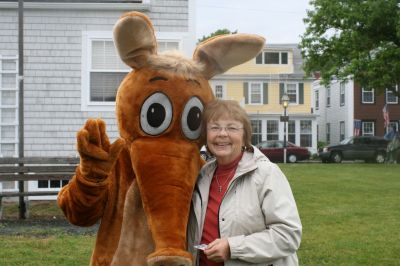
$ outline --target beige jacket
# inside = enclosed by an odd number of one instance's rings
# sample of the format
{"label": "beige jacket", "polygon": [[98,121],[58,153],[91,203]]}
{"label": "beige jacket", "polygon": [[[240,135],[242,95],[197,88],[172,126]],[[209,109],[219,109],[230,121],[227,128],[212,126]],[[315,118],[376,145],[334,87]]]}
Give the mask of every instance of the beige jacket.
{"label": "beige jacket", "polygon": [[[230,246],[231,259],[225,262],[225,266],[244,265],[272,265],[276,266],[285,265],[298,265],[296,251],[299,247],[301,239],[302,227],[294,198],[288,181],[277,165],[270,162],[258,149],[254,147],[254,153],[245,152],[239,164],[235,174],[222,201],[219,211],[219,230],[221,238],[227,238]],[[188,227],[188,248],[198,263],[198,251],[192,247],[200,242],[208,200],[209,187],[217,164],[214,159],[202,167],[192,199],[192,205]]]}

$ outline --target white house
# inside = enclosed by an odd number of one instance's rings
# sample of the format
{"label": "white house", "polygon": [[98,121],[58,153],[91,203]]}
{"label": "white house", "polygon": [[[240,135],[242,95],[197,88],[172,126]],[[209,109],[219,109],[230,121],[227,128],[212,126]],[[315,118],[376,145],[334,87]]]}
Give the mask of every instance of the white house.
{"label": "white house", "polygon": [[[37,0],[24,3],[24,123],[24,156],[76,156],[75,139],[76,132],[83,126],[87,118],[100,117],[106,121],[108,134],[112,141],[118,134],[114,111],[115,105],[115,93],[121,80],[131,70],[122,63],[116,55],[112,38],[112,30],[116,21],[124,12],[139,11],[149,16],[155,28],[159,50],[176,48],[189,56],[193,53],[196,42],[194,24],[194,0],[151,0],[119,1],[114,0],[104,1],[57,1]],[[0,1],[0,156],[9,157],[18,156],[18,1]],[[52,189],[58,190],[61,186],[61,182],[33,182],[29,183],[29,190]],[[0,190],[16,190],[16,182],[5,182],[0,185]]]}

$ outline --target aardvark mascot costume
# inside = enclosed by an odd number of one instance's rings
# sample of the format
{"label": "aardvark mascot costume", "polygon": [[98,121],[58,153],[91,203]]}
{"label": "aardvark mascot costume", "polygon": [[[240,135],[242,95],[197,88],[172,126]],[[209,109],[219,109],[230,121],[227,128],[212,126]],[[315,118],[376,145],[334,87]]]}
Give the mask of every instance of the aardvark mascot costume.
{"label": "aardvark mascot costume", "polygon": [[175,53],[157,54],[156,40],[151,22],[144,14],[132,12],[124,15],[118,20],[114,28],[114,39],[115,45],[122,60],[133,69],[121,83],[117,93],[116,112],[120,136],[112,145],[107,137],[105,123],[99,119],[89,119],[81,130],[77,134],[77,148],[80,155],[80,163],[72,180],[61,191],[58,197],[58,203],[71,223],[80,226],[90,226],[101,220],[95,247],[91,260],[91,265],[186,266],[192,265],[192,257],[186,250],[186,229],[192,193],[198,172],[203,163],[199,153],[200,144],[201,116],[203,108],[214,97],[207,81],[217,74],[222,73],[234,66],[245,62],[256,56],[262,48],[265,40],[260,36],[244,34],[226,35],[210,39],[198,45],[191,60]]}

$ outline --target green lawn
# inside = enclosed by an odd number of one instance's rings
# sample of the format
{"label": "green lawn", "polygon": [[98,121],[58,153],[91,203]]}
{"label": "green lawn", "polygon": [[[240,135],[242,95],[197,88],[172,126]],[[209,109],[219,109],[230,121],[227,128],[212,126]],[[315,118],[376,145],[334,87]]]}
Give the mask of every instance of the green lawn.
{"label": "green lawn", "polygon": [[[301,265],[394,265],[400,265],[400,165],[352,164],[312,164],[283,164],[279,165],[290,181],[299,210],[303,225],[303,234],[302,243],[298,254]],[[0,265],[88,265],[95,238],[92,232],[88,233],[72,234],[61,227],[40,227],[20,229],[14,234],[5,234],[1,232],[10,227],[6,222],[0,223]],[[32,220],[45,216],[46,219],[63,219],[60,211],[54,207],[54,202],[50,207],[32,203],[30,207]],[[17,208],[13,206],[5,206],[4,215],[10,219],[15,219]]]}
{"label": "green lawn", "polygon": [[301,265],[400,265],[400,165],[352,164],[279,164],[282,170],[290,181],[303,224],[303,235],[301,247],[298,253]]}

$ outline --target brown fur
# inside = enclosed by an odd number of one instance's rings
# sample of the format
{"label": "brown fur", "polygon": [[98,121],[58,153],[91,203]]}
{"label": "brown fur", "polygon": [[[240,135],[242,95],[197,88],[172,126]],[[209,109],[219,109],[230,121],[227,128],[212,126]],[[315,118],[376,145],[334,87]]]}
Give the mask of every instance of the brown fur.
{"label": "brown fur", "polygon": [[[191,197],[198,172],[203,163],[199,155],[199,148],[203,143],[199,138],[189,139],[185,134],[181,124],[188,118],[182,116],[185,105],[195,96],[204,106],[214,98],[207,80],[214,75],[220,73],[255,56],[263,46],[265,39],[252,35],[222,36],[200,45],[193,56],[194,60],[186,59],[175,53],[156,55],[156,42],[153,28],[149,19],[141,13],[131,12],[121,17],[114,27],[115,44],[122,60],[134,70],[125,77],[118,90],[116,104],[117,120],[121,138],[110,144],[106,133],[104,121],[97,119],[89,119],[77,135],[78,145],[81,161],[74,177],[60,192],[58,202],[70,222],[82,226],[89,226],[101,220],[96,242],[90,265],[107,265],[192,266],[192,257],[186,250],[186,223],[188,219]],[[141,109],[145,101],[155,93],[162,93],[170,101],[172,108],[172,119],[164,131],[155,136],[144,131],[140,123],[147,115],[141,115]]]}

